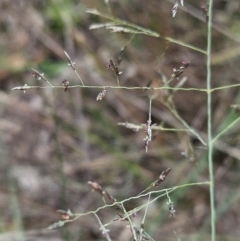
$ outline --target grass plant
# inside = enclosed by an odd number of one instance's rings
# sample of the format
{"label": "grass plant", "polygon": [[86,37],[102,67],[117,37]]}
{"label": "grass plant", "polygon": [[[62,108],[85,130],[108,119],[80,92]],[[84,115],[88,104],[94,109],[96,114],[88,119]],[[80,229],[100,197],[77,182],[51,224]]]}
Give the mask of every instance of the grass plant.
{"label": "grass plant", "polygon": [[[111,237],[111,225],[118,221],[124,221],[128,224],[133,240],[137,241],[148,240],[155,240],[145,227],[151,206],[160,199],[164,201],[169,211],[171,218],[175,218],[175,204],[176,200],[172,200],[172,194],[178,192],[182,192],[182,189],[188,189],[200,186],[208,185],[209,200],[209,204],[211,212],[210,217],[211,241],[216,241],[216,213],[218,209],[215,205],[215,194],[214,149],[220,145],[220,137],[225,134],[239,122],[239,118],[236,119],[224,129],[213,135],[213,122],[212,95],[216,92],[238,87],[240,84],[234,84],[222,86],[212,87],[212,74],[211,70],[212,52],[213,6],[213,0],[208,0],[208,8],[205,13],[207,20],[207,49],[205,50],[182,41],[168,36],[164,36],[157,32],[128,21],[115,17],[109,1],[105,1],[108,14],[95,9],[87,9],[86,12],[91,15],[102,19],[107,22],[96,23],[90,24],[89,30],[95,30],[104,29],[113,33],[121,33],[128,34],[132,36],[125,47],[122,50],[121,55],[132,41],[140,35],[144,35],[154,38],[160,38],[174,45],[178,45],[196,52],[206,57],[206,88],[184,87],[184,81],[180,85],[183,76],[189,64],[185,59],[178,67],[173,66],[171,76],[158,87],[144,86],[128,86],[121,82],[120,61],[115,63],[111,58],[107,67],[112,70],[116,85],[89,85],[86,79],[82,78],[75,66],[75,62],[66,51],[64,51],[68,64],[78,79],[80,84],[71,85],[67,80],[63,80],[62,85],[55,85],[37,70],[33,69],[33,75],[38,81],[42,81],[47,84],[43,86],[37,85],[25,85],[12,88],[15,90],[21,90],[25,92],[34,89],[55,89],[66,92],[72,89],[85,89],[99,91],[96,101],[103,101],[108,92],[113,91],[124,91],[156,91],[160,93],[164,93],[165,97],[159,101],[182,126],[178,128],[166,126],[162,123],[154,124],[152,119],[153,115],[152,105],[155,100],[154,96],[148,96],[147,100],[148,112],[148,117],[145,123],[137,123],[119,122],[118,125],[136,131],[145,130],[145,137],[143,142],[146,152],[151,148],[151,145],[154,140],[153,133],[158,131],[159,133],[168,132],[185,133],[190,138],[194,138],[202,148],[207,150],[207,157],[209,177],[207,181],[191,181],[195,178],[188,176],[190,182],[167,188],[161,188],[162,183],[168,176],[171,169],[162,170],[160,176],[137,195],[129,197],[125,197],[121,202],[114,197],[104,188],[96,182],[89,181],[88,184],[92,190],[99,194],[103,201],[104,205],[93,210],[79,213],[72,212],[70,209],[58,210],[61,215],[61,220],[56,222],[49,226],[49,229],[59,228],[68,223],[74,222],[79,218],[91,215],[96,219],[104,238],[109,241],[113,240]],[[203,133],[191,126],[181,115],[177,108],[174,97],[179,92],[193,92],[202,93],[207,96],[207,134]],[[103,222],[99,213],[103,211],[116,213],[117,217],[108,222]],[[184,1],[176,0],[172,10],[174,17],[180,9],[184,9]],[[127,203],[135,200],[143,200],[142,204],[130,210],[126,209]],[[140,224],[136,223],[134,218],[138,212],[142,215]],[[63,158],[60,153],[59,164],[62,174]],[[172,229],[176,240],[181,240],[179,233]],[[189,152],[195,152],[194,148],[189,140]],[[194,159],[194,154],[185,153],[190,158]],[[64,184],[64,193],[66,193],[65,180],[63,176]]]}

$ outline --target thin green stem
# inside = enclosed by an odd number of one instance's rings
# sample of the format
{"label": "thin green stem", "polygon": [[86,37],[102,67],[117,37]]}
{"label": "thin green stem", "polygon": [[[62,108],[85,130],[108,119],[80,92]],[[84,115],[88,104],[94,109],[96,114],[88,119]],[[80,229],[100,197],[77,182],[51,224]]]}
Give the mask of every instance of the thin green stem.
{"label": "thin green stem", "polygon": [[[184,88],[164,86],[160,87],[153,87],[155,88],[149,87],[145,87],[135,86],[131,87],[127,86],[94,86],[78,85],[68,86],[68,89],[75,88],[82,88],[101,89],[107,88],[114,89],[118,89],[137,90],[164,90],[183,91],[196,91],[209,93],[220,90],[232,88],[236,87],[240,87],[240,84],[233,84],[235,85],[230,85],[213,88],[209,90],[204,88]],[[24,86],[20,86],[12,88],[12,90],[19,90],[38,89],[36,88],[43,89],[50,89],[48,88],[57,89],[65,89],[65,87],[61,85],[62,86],[53,86],[49,81],[45,81],[50,85],[48,86],[28,86],[30,85]]]}
{"label": "thin green stem", "polygon": [[139,196],[140,197],[143,193],[147,191],[153,187],[153,185],[154,181],[152,184],[142,191],[136,196]]}
{"label": "thin green stem", "polygon": [[139,232],[139,239],[137,240],[142,241],[143,240],[143,236],[144,226],[145,221],[148,210],[149,202],[151,197],[151,193],[149,193],[149,195],[147,203],[144,214],[143,219],[141,223],[141,226]]}
{"label": "thin green stem", "polygon": [[167,190],[166,189],[166,194],[168,198],[169,202],[171,202],[171,200]]}
{"label": "thin green stem", "polygon": [[176,40],[170,37],[162,37],[162,38],[171,42],[172,43],[174,43],[184,47],[189,48],[204,54],[207,54],[206,51],[191,45],[178,40]]}
{"label": "thin green stem", "polygon": [[169,83],[174,79],[173,75],[163,86],[164,87],[169,87]]}
{"label": "thin green stem", "polygon": [[119,79],[118,75],[116,75],[116,78],[117,82],[119,88],[120,86]]}
{"label": "thin green stem", "polygon": [[228,85],[219,87],[213,88],[210,90],[209,91],[213,92],[214,91],[227,89],[232,88],[239,87],[240,85],[240,84],[234,84],[232,85]]}
{"label": "thin green stem", "polygon": [[168,104],[166,105],[174,116],[180,121],[181,121],[182,124],[194,135],[198,138],[201,143],[205,146],[207,145],[205,141],[203,139],[194,129],[189,126],[185,120],[183,120],[174,107],[173,109],[172,106],[171,106]]}
{"label": "thin green stem", "polygon": [[128,214],[128,213],[125,208],[122,202],[121,205],[121,206],[124,212],[124,213],[126,216],[129,222],[130,226],[134,239],[135,240],[137,240],[137,237],[133,222],[132,222],[131,218]]}
{"label": "thin green stem", "polygon": [[83,80],[82,79],[76,70],[76,68],[74,71],[80,81],[81,81],[82,85],[83,87],[84,85]]}
{"label": "thin green stem", "polygon": [[[189,48],[202,53],[206,55],[206,51],[203,50],[194,46],[185,43],[178,40],[176,40],[170,37],[166,37],[162,36],[158,33],[154,31],[147,29],[136,24],[132,23],[116,18],[111,15],[104,13],[101,12],[95,9],[88,9],[86,12],[91,14],[100,16],[104,18],[112,21],[112,23],[108,23],[108,27],[107,25],[106,28],[114,31],[114,28],[117,25],[121,25],[120,27],[120,29],[118,31],[122,31],[130,33],[141,34],[143,34],[154,37],[159,37],[173,43],[180,45],[184,47]],[[92,28],[90,25],[90,29],[95,29],[93,28]],[[116,27],[115,29],[117,32],[117,28]],[[104,25],[101,26],[104,27]],[[123,27],[121,27],[121,26],[125,26]],[[124,28],[127,27],[129,28]]]}
{"label": "thin green stem", "polygon": [[[76,216],[72,219],[61,221],[57,222],[47,228],[49,229],[53,229],[57,227],[61,227],[67,223],[70,223],[75,221],[81,217],[96,213],[108,207],[112,207],[117,205],[121,205],[126,202],[137,199],[141,197],[148,196],[151,192],[151,195],[155,194],[164,193],[160,195],[159,195],[147,203],[149,204],[153,203],[158,199],[166,195],[166,190],[169,194],[170,193],[180,188],[184,188],[192,186],[205,185],[210,185],[210,182],[206,181],[207,182],[190,183],[172,187],[172,188],[165,189],[153,191],[132,197],[131,197],[120,202],[116,202],[112,204],[108,204],[100,207],[93,211],[91,211],[84,213],[77,213],[73,215]],[[134,210],[138,211],[146,206],[148,204],[144,204],[139,207],[134,209]],[[111,221],[109,224],[112,223]],[[108,225],[103,225],[106,226]]]}
{"label": "thin green stem", "polygon": [[151,193],[149,193],[149,195],[146,207],[144,214],[143,221],[142,219],[142,224],[146,223],[145,222],[146,217],[147,213],[150,200],[151,196]]}
{"label": "thin green stem", "polygon": [[230,129],[236,124],[239,122],[240,118],[240,117],[238,118],[234,121],[226,128],[216,136],[214,137],[216,138],[212,139],[211,143],[213,144],[216,140]]}
{"label": "thin green stem", "polygon": [[149,118],[148,120],[151,124],[151,120],[152,106],[152,98],[149,98]]}
{"label": "thin green stem", "polygon": [[111,241],[111,239],[108,233],[109,231],[109,229],[108,231],[102,223],[100,219],[96,213],[94,213],[94,215],[96,218],[100,226],[101,231],[102,229],[102,234],[105,236],[108,241]]}
{"label": "thin green stem", "polygon": [[46,81],[49,85],[50,87],[54,87],[47,79]]}
{"label": "thin green stem", "polygon": [[[107,89],[105,88],[114,89],[118,89],[137,90],[164,90],[189,91],[196,91],[207,92],[207,90],[206,89],[190,88],[184,88],[166,87],[153,87],[155,88],[149,87],[145,87],[135,86],[131,87],[123,86],[93,86],[79,85],[75,85],[73,86],[68,86],[68,89],[75,88],[79,88],[98,89]],[[50,89],[48,88],[57,89],[65,89],[65,87],[61,85],[62,86],[52,86],[54,85],[48,86],[32,86],[26,85],[28,86],[20,86],[12,88],[12,90],[20,90],[39,89]]]}
{"label": "thin green stem", "polygon": [[212,18],[213,0],[209,0],[208,17],[209,15],[208,22],[208,27],[207,48],[207,87],[208,93],[207,91],[208,121],[208,160],[209,178],[211,185],[209,186],[210,196],[211,218],[211,241],[215,241],[216,239],[215,217],[216,216],[215,211],[215,205],[214,184],[214,180],[213,159],[213,155],[212,134],[212,106],[211,108],[212,102],[212,94],[210,90],[211,90],[211,56],[212,34]]}

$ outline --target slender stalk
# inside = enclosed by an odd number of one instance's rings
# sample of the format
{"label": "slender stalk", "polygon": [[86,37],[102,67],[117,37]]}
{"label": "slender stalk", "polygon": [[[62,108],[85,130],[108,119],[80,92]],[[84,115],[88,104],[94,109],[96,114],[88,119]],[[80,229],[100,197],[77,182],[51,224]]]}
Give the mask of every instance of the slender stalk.
{"label": "slender stalk", "polygon": [[122,202],[121,205],[121,206],[124,212],[124,213],[126,216],[129,222],[129,225],[135,241],[136,239],[137,241],[137,235],[135,230],[134,225],[131,218],[128,214],[128,213],[125,208]]}
{"label": "slender stalk", "polygon": [[81,82],[82,86],[84,86],[83,80],[82,79],[76,70],[76,68],[74,71],[78,78]]}
{"label": "slender stalk", "polygon": [[148,201],[146,206],[143,218],[139,232],[139,239],[137,240],[142,241],[143,240],[143,236],[144,226],[145,221],[148,210],[148,205],[151,197],[151,193],[149,193]]}
{"label": "slender stalk", "polygon": [[212,143],[213,143],[221,136],[234,126],[236,124],[240,121],[240,117],[238,118],[230,124],[230,125],[217,135],[216,135],[214,139],[212,139]]}
{"label": "slender stalk", "polygon": [[[240,87],[240,84],[232,84],[234,85],[229,85],[213,88],[209,90],[204,88],[190,88],[176,87],[164,86],[160,87],[156,87],[152,88],[152,87],[128,86],[94,86],[78,85],[68,86],[68,89],[73,88],[83,88],[98,89],[102,89],[107,88],[116,89],[139,90],[164,90],[183,91],[192,91],[207,92],[205,93],[211,92],[238,87]],[[61,85],[62,86],[56,86],[58,85],[53,86],[49,81],[49,86],[28,86],[30,85],[24,86],[18,86],[11,89],[14,90],[20,90],[39,89],[51,89],[49,88],[56,89],[65,89],[65,87]]]}
{"label": "slender stalk", "polygon": [[[167,87],[153,87],[155,88],[149,87],[145,87],[135,86],[131,87],[125,86],[94,86],[78,85],[74,85],[72,86],[68,86],[68,89],[75,88],[79,88],[98,89],[104,89],[108,88],[113,89],[118,89],[137,90],[165,90],[184,91],[194,91],[209,92],[205,89],[195,88],[185,88]],[[63,89],[67,88],[63,86],[32,86],[27,85],[23,86],[18,86],[11,89],[14,90],[21,90],[25,91],[31,89],[50,89],[48,88],[57,89]],[[239,85],[240,87],[240,84]]]}
{"label": "slender stalk", "polygon": [[[159,37],[168,41],[194,50],[200,52],[206,55],[206,51],[191,45],[175,39],[168,37],[161,36],[160,34],[149,29],[145,28],[133,23],[125,21],[121,19],[116,18],[111,15],[104,13],[101,12],[95,9],[89,9],[85,11],[91,14],[100,16],[113,22],[111,22],[106,25],[101,25],[101,27],[105,27],[108,29],[118,32],[124,32],[138,34],[142,34],[154,37]],[[91,27],[90,25],[90,29],[96,29],[96,25],[92,25]],[[116,29],[116,25],[118,25],[120,29]]]}
{"label": "slender stalk", "polygon": [[[155,191],[153,191],[139,195],[128,198],[120,202],[117,202],[110,204],[105,205],[100,207],[93,211],[91,211],[84,213],[76,213],[74,214],[75,218],[57,222],[47,228],[49,229],[53,229],[57,227],[61,227],[65,224],[67,223],[71,223],[75,221],[81,217],[96,213],[108,207],[112,207],[117,205],[121,205],[121,206],[126,202],[130,201],[131,200],[139,199],[141,197],[149,196],[150,192],[151,194],[151,195],[163,193],[164,194],[159,195],[150,201],[148,201],[148,203],[134,209],[134,211],[137,211],[145,207],[145,206],[155,202],[158,199],[164,196],[166,196],[166,190],[169,194],[170,193],[180,188],[184,188],[192,186],[205,185],[210,185],[210,182],[206,181],[207,182],[190,183],[172,187],[167,189],[163,189]],[[112,223],[112,221],[109,223],[104,225],[105,227]],[[124,207],[123,208],[123,209],[126,215],[127,213]]]}
{"label": "slender stalk", "polygon": [[116,75],[116,78],[117,82],[119,88],[120,86],[119,79],[118,75]]}
{"label": "slender stalk", "polygon": [[102,234],[105,236],[108,241],[111,241],[111,239],[108,233],[109,231],[109,229],[108,231],[102,223],[100,219],[96,213],[94,213],[94,215],[98,221],[98,222],[100,226],[101,231],[102,229]]}
{"label": "slender stalk", "polygon": [[149,98],[149,118],[148,120],[151,124],[151,119],[152,105],[152,98]]}
{"label": "slender stalk", "polygon": [[146,217],[148,210],[149,202],[151,198],[151,193],[149,193],[148,201],[146,207],[144,214],[143,221],[142,219],[142,224],[146,223],[145,222]]}
{"label": "slender stalk", "polygon": [[201,134],[196,133],[198,132],[196,131],[188,125],[186,121],[182,119],[180,115],[178,113],[174,106],[171,106],[168,102],[166,105],[174,116],[180,121],[181,121],[182,124],[196,137],[197,137],[200,142],[205,146],[207,145],[203,138],[199,135]]}
{"label": "slender stalk", "polygon": [[215,241],[216,239],[215,217],[216,216],[215,211],[215,205],[214,184],[214,180],[213,159],[213,155],[212,134],[212,108],[211,106],[212,102],[211,83],[211,47],[212,41],[211,43],[212,31],[212,18],[213,0],[209,0],[208,17],[209,15],[208,22],[208,27],[207,48],[207,87],[208,93],[207,91],[208,119],[208,162],[209,174],[209,178],[211,185],[209,186],[210,196],[211,218],[211,241]]}
{"label": "slender stalk", "polygon": [[227,85],[214,88],[211,89],[211,92],[221,90],[233,88],[238,87],[240,86],[240,84],[234,84],[230,85]]}

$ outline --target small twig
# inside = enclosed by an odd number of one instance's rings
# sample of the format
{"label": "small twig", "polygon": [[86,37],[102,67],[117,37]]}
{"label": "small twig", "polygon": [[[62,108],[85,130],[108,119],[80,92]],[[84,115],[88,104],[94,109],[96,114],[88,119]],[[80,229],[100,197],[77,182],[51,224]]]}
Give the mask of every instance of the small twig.
{"label": "small twig", "polygon": [[96,213],[94,213],[94,215],[98,221],[98,222],[100,226],[100,230],[102,230],[102,234],[105,236],[108,241],[112,241],[111,240],[109,233],[110,230],[106,229],[104,225],[102,223],[100,219]]}
{"label": "small twig", "polygon": [[197,132],[198,131],[196,131],[188,125],[186,121],[182,119],[180,115],[179,115],[177,111],[173,105],[172,101],[170,105],[170,103],[166,103],[165,106],[168,107],[172,114],[180,121],[181,121],[182,124],[191,132],[195,135],[204,146],[207,146],[207,144],[203,139]]}
{"label": "small twig", "polygon": [[64,53],[66,56],[69,63],[68,65],[72,68],[80,81],[81,81],[82,85],[83,87],[84,85],[83,80],[81,78],[74,66],[76,63],[72,61],[70,57],[66,51],[64,51]]}
{"label": "small twig", "polygon": [[212,139],[211,144],[213,143],[221,136],[225,133],[236,124],[240,121],[240,117],[237,118],[237,119],[233,121],[230,125],[218,134]]}
{"label": "small twig", "polygon": [[149,193],[148,199],[144,214],[143,219],[141,223],[141,225],[139,237],[139,241],[142,241],[142,236],[144,229],[144,225],[148,209],[149,203],[151,197],[151,193]]}
{"label": "small twig", "polygon": [[[153,191],[146,193],[140,194],[142,195],[133,196],[124,200],[120,202],[116,202],[102,206],[93,211],[91,211],[84,213],[78,213],[72,214],[76,217],[75,218],[67,220],[57,222],[51,225],[48,229],[52,229],[64,226],[66,223],[70,223],[75,221],[81,217],[96,213],[106,208],[115,206],[116,205],[121,205],[121,206],[126,202],[133,200],[138,199],[141,197],[143,197],[148,196],[151,192],[151,195],[156,194],[160,194],[149,202],[149,204],[153,203],[160,198],[166,196],[166,189],[168,193],[170,193],[180,188],[184,188],[192,186],[205,185],[210,185],[212,184],[208,181],[204,182],[202,182],[185,184],[165,189]],[[146,206],[146,204],[144,204],[139,207],[134,209],[135,213],[136,212],[140,210]],[[129,216],[131,216],[125,211],[126,217]],[[103,226],[108,226],[108,224],[107,224]],[[111,224],[112,222],[108,223]]]}
{"label": "small twig", "polygon": [[33,72],[33,76],[38,80],[43,80],[47,82],[50,86],[51,87],[55,87],[44,77],[44,73],[41,73],[36,70],[32,68]]}
{"label": "small twig", "polygon": [[[149,87],[145,87],[135,86],[131,87],[123,86],[89,86],[83,85],[85,86],[79,85],[71,85],[73,86],[68,86],[68,89],[73,88],[78,88],[97,89],[117,89],[136,90],[167,90],[186,91],[194,91],[207,92],[207,90],[206,89],[196,88],[184,88],[166,87],[153,87],[155,88]],[[46,89],[51,88],[53,89],[66,88],[60,85],[54,86],[53,85],[49,86],[29,86],[28,84],[29,89],[38,89],[36,88],[42,89]],[[240,84],[236,86],[234,87],[240,86]],[[16,87],[12,89],[12,90],[16,88]]]}

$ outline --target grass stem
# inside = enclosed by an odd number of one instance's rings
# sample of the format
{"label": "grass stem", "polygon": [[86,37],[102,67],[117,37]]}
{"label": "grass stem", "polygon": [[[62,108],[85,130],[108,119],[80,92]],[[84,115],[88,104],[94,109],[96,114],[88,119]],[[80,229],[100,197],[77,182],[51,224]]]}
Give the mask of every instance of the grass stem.
{"label": "grass stem", "polygon": [[207,93],[208,121],[208,159],[209,179],[211,184],[209,187],[210,196],[211,218],[211,241],[215,241],[216,239],[215,217],[216,216],[215,211],[215,205],[214,184],[214,180],[213,159],[213,155],[212,134],[212,94],[210,90],[211,90],[211,56],[212,34],[212,18],[213,0],[209,0],[208,15],[208,26],[207,47],[207,88],[208,92]]}

